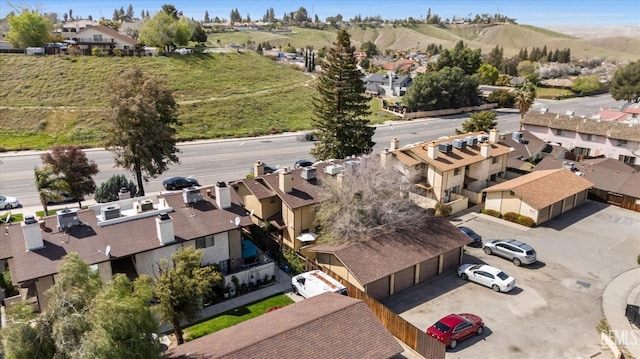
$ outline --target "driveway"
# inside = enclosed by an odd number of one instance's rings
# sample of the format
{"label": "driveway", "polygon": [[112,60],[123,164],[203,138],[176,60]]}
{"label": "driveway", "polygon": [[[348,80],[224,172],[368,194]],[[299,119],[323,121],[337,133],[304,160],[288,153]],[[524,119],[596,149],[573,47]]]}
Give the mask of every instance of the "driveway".
{"label": "driveway", "polygon": [[447,358],[589,358],[599,354],[604,358],[611,357],[600,341],[596,327],[603,318],[601,298],[604,287],[616,275],[637,265],[636,261],[640,250],[640,214],[604,204],[589,201],[584,205],[548,222],[537,228],[529,229],[483,216],[467,215],[451,222],[458,225],[463,223],[487,239],[502,238],[516,238],[529,244],[537,250],[539,262],[529,266],[517,267],[507,260],[486,254],[480,248],[467,248],[463,262],[486,263],[501,269],[516,279],[516,288],[508,293],[494,293],[491,289],[463,280],[452,274],[416,286],[387,299],[384,303],[420,329],[425,329],[447,314],[468,312],[479,315],[486,323],[485,334],[463,341],[456,349],[447,351]]}

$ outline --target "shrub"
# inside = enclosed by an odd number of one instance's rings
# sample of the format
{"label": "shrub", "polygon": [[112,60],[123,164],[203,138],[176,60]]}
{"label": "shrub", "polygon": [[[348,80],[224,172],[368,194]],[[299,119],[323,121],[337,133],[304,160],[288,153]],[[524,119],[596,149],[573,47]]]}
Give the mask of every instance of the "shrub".
{"label": "shrub", "polygon": [[449,217],[452,211],[452,209],[451,205],[445,204],[441,202],[437,202],[435,206],[435,216],[440,216],[445,218]]}
{"label": "shrub", "polygon": [[514,212],[508,212],[503,215],[503,217],[504,219],[511,222],[517,223],[517,221],[519,216],[520,215]]}
{"label": "shrub", "polygon": [[516,223],[530,228],[535,226],[535,222],[532,218],[527,216],[519,215]]}
{"label": "shrub", "polygon": [[515,95],[507,90],[503,89],[498,89],[491,92],[487,98],[488,101],[498,103],[498,106],[504,108],[510,108],[514,106],[515,100]]}
{"label": "shrub", "polygon": [[501,218],[501,213],[498,211],[490,209],[484,209],[480,211],[481,213],[492,216],[497,218]]}
{"label": "shrub", "polygon": [[132,197],[136,196],[137,191],[137,187],[135,183],[129,180],[123,175],[114,175],[106,181],[100,184],[96,190],[94,194],[94,199],[99,203],[103,203],[115,201],[119,200],[119,192],[122,187],[127,188]]}

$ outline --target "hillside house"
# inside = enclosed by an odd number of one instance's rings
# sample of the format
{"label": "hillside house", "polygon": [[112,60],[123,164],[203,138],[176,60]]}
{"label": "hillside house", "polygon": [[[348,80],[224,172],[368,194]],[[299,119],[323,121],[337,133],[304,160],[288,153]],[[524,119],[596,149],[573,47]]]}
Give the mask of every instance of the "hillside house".
{"label": "hillside house", "polygon": [[585,157],[596,157],[603,156],[615,159],[631,165],[640,164],[640,125],[632,122],[627,123],[614,121],[606,121],[589,119],[570,115],[563,115],[538,111],[529,112],[524,117],[521,122],[523,128],[542,140],[555,143],[566,148],[578,159]]}
{"label": "hillside house", "polygon": [[143,274],[151,276],[157,273],[157,262],[162,258],[168,258],[182,247],[189,246],[204,250],[202,265],[219,265],[227,284],[230,280],[230,276],[235,275],[242,282],[248,282],[248,275],[272,277],[275,273],[275,265],[270,258],[255,248],[248,251],[245,247],[251,244],[243,240],[243,228],[253,224],[233,189],[221,182],[212,189],[187,188],[180,192],[131,198],[104,204],[98,204],[87,209],[67,209],[45,218],[39,223],[32,218],[6,227],[5,235],[0,238],[0,259],[7,262],[14,283],[19,286],[21,299],[28,300],[39,310],[46,310],[48,301],[44,293],[54,282],[63,257],[70,252],[77,252],[83,261],[94,267],[106,282],[116,273],[126,273],[131,279]]}
{"label": "hillside house", "polygon": [[78,48],[81,54],[87,55],[91,55],[92,49],[97,48],[109,54],[112,54],[114,49],[118,49],[123,51],[126,53],[131,53],[134,51],[139,51],[144,52],[138,41],[111,28],[103,26],[91,26],[77,32],[70,40],[72,40]]}
{"label": "hillside house", "polygon": [[397,97],[404,96],[411,85],[413,81],[411,77],[407,75],[397,75],[391,72],[385,74],[375,73],[368,76],[365,80],[366,93],[375,96],[390,96]]}

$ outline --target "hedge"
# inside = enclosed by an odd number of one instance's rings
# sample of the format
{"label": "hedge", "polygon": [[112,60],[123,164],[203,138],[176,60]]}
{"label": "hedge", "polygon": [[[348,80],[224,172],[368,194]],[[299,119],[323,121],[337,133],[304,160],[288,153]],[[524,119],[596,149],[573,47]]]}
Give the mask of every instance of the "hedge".
{"label": "hedge", "polygon": [[495,210],[489,209],[484,209],[480,211],[481,213],[489,215],[497,218],[501,218],[501,216],[502,216],[500,212]]}

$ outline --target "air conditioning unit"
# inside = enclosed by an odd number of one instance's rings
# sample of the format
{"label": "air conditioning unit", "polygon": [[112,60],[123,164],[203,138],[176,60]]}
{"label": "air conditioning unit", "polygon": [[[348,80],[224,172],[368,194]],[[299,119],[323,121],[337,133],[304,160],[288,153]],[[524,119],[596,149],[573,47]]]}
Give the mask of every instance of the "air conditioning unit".
{"label": "air conditioning unit", "polygon": [[478,135],[477,138],[477,142],[479,142],[479,143],[488,141],[489,137],[486,135]]}
{"label": "air conditioning unit", "polygon": [[458,149],[463,150],[466,148],[467,143],[465,140],[461,139],[455,139],[453,142],[453,147]]}
{"label": "air conditioning unit", "polygon": [[324,172],[330,175],[336,175],[342,172],[343,167],[340,165],[330,165],[326,167],[325,166]]}
{"label": "air conditioning unit", "polygon": [[80,224],[80,221],[77,215],[78,210],[80,209],[75,208],[71,209],[66,209],[57,211],[56,213],[58,224],[58,230],[65,230],[69,228]]}
{"label": "air conditioning unit", "polygon": [[467,146],[475,146],[477,143],[477,138],[473,136],[467,136],[466,138],[465,136],[466,143],[467,141]]}
{"label": "air conditioning unit", "polygon": [[520,143],[523,143],[524,139],[523,137],[523,133],[518,131],[516,131],[512,133],[512,139]]}
{"label": "air conditioning unit", "polygon": [[183,199],[185,204],[189,204],[198,202],[198,201],[202,200],[202,195],[200,189],[199,189],[195,187],[190,187],[188,188],[184,188],[183,191]]}
{"label": "air conditioning unit", "polygon": [[135,208],[137,213],[140,213],[153,210],[154,209],[153,205],[153,201],[149,199],[146,199],[141,201],[135,202]]}
{"label": "air conditioning unit", "polygon": [[302,169],[301,176],[302,178],[308,181],[313,180],[314,180],[318,177],[317,176],[316,168],[312,167],[305,167]]}
{"label": "air conditioning unit", "polygon": [[449,153],[452,151],[452,147],[453,147],[451,143],[440,143],[439,146],[439,151],[445,153]]}
{"label": "air conditioning unit", "polygon": [[101,212],[103,219],[104,220],[108,220],[121,217],[120,216],[120,206],[116,204],[112,204],[114,205],[110,205],[101,207]]}

